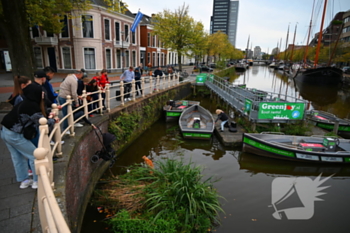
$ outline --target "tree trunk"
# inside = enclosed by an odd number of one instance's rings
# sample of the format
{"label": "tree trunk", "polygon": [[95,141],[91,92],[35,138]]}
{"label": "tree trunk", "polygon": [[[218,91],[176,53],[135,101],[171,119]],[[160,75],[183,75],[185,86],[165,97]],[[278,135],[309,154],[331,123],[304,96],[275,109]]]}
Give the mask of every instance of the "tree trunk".
{"label": "tree trunk", "polygon": [[178,51],[178,60],[179,66],[179,70],[182,71],[182,60],[181,62],[182,53],[181,55]]}
{"label": "tree trunk", "polygon": [[33,79],[34,65],[33,46],[32,48],[31,41],[29,31],[29,25],[27,20],[27,16],[25,4],[25,0],[0,0],[2,5],[3,15],[0,19],[0,24],[1,30],[4,34],[8,45],[9,53],[11,61],[12,71],[13,75],[22,75],[27,76]]}

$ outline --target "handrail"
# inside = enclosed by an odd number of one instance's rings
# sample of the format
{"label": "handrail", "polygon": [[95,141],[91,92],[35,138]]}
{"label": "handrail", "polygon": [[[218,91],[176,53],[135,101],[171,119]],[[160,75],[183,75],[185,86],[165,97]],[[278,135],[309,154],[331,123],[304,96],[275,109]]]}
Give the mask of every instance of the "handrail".
{"label": "handrail", "polygon": [[[72,138],[75,134],[74,124],[85,117],[88,118],[90,113],[99,109],[102,116],[103,104],[102,92],[106,94],[105,99],[106,111],[110,113],[111,103],[111,99],[121,98],[121,105],[124,105],[124,95],[129,93],[124,92],[124,84],[122,80],[118,85],[106,85],[105,90],[100,89],[96,92],[88,93],[84,90],[81,98],[83,104],[77,108],[73,110],[72,105],[73,100],[69,94],[66,98],[66,102],[59,107],[56,103],[52,105],[52,112],[56,122],[50,132],[46,117],[39,120],[39,131],[40,133],[38,145],[34,152],[35,160],[35,170],[38,177],[38,203],[41,226],[43,232],[50,232],[69,233],[70,230],[57,202],[53,191],[54,187],[53,156],[62,156],[62,148],[61,141],[67,131]],[[144,79],[141,79],[142,98],[146,96],[145,92],[148,88],[150,94],[157,92],[161,89],[166,89],[174,86],[179,85],[179,74],[175,73],[162,77],[149,77],[149,87],[146,87]],[[134,102],[136,98],[135,81],[133,80],[130,93]],[[58,120],[59,112],[62,106],[67,108],[67,115]],[[111,96],[111,88],[120,87],[120,96]],[[93,94],[98,94],[98,99],[87,103],[86,97]],[[89,111],[87,106],[94,103],[99,103],[99,108]],[[68,121],[68,127],[61,132],[61,125],[64,119]],[[82,110],[84,115],[74,120],[74,113]],[[50,146],[50,141],[54,141],[54,146]]]}

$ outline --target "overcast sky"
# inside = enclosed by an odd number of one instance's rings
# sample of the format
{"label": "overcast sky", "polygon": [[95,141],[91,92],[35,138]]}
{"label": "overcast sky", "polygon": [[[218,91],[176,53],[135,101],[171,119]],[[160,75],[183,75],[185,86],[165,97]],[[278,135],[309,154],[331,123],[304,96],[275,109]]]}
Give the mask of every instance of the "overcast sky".
{"label": "overcast sky", "polygon": [[[282,38],[282,51],[284,50],[286,41],[288,25],[290,25],[289,44],[292,44],[293,40],[295,26],[298,22],[295,44],[306,44],[307,37],[307,33],[310,22],[313,3],[313,0],[239,0],[239,6],[238,25],[237,29],[236,48],[245,49],[247,45],[248,37],[250,35],[250,47],[260,46],[263,52],[270,51],[277,46],[277,42]],[[200,21],[204,24],[205,30],[209,32],[210,26],[210,19],[213,9],[213,0],[192,0],[184,1],[162,0],[125,0],[131,12],[136,13],[139,9],[143,13],[149,15],[160,12],[166,9],[173,11],[179,8],[184,3],[189,6],[189,13],[196,21]],[[337,12],[350,10],[350,0],[328,0],[328,4],[324,27],[328,25]],[[313,30],[312,35],[320,30],[320,23],[322,14],[323,0],[315,0],[315,11],[313,19]]]}

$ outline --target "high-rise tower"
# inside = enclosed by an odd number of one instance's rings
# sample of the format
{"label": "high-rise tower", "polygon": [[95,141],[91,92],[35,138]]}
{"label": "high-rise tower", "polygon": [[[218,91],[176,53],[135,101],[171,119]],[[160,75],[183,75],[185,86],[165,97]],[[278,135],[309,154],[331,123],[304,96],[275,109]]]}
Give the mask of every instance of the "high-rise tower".
{"label": "high-rise tower", "polygon": [[214,0],[213,5],[213,13],[211,17],[210,31],[211,33],[212,34],[218,31],[220,31],[228,35],[229,40],[234,47],[236,43],[237,30],[238,16],[239,5],[239,1],[221,0]]}

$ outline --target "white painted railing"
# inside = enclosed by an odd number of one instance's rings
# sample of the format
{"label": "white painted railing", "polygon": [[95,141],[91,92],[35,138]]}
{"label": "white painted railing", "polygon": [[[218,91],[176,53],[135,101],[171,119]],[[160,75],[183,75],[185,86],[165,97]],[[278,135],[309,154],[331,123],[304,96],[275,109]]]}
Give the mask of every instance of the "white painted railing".
{"label": "white painted railing", "polygon": [[[52,115],[56,122],[50,133],[46,117],[39,120],[40,125],[39,128],[40,135],[38,144],[38,148],[34,151],[35,161],[35,170],[38,176],[38,198],[39,212],[42,231],[52,233],[56,232],[63,233],[69,233],[70,230],[57,203],[53,190],[54,188],[53,156],[62,157],[62,146],[61,141],[64,135],[68,132],[72,138],[75,134],[74,124],[86,117],[87,119],[92,112],[99,110],[101,115],[103,114],[103,102],[102,93],[105,92],[105,103],[107,112],[111,111],[111,100],[121,97],[121,105],[126,104],[123,97],[127,94],[132,95],[132,100],[136,100],[135,81],[131,83],[132,87],[130,93],[124,93],[124,83],[122,80],[119,84],[111,86],[107,83],[105,90],[99,90],[92,93],[88,93],[84,90],[81,97],[83,105],[73,110],[72,105],[73,101],[70,96],[66,96],[66,102],[60,106],[56,104],[52,104]],[[150,94],[157,92],[161,89],[166,89],[179,84],[179,78],[178,74],[174,74],[163,77],[149,77],[149,87],[145,83],[145,78],[141,78],[141,83],[142,97],[145,97],[147,89]],[[67,115],[58,120],[60,108],[67,106]],[[120,96],[111,96],[111,88],[120,87]],[[98,94],[98,99],[87,103],[86,97],[93,94]],[[68,120],[68,127],[61,132],[61,125],[64,120]],[[81,110],[85,113],[82,116],[74,120],[74,114]],[[88,111],[88,106],[94,103],[98,103],[98,108]],[[54,141],[53,147],[49,146],[51,141]]]}

